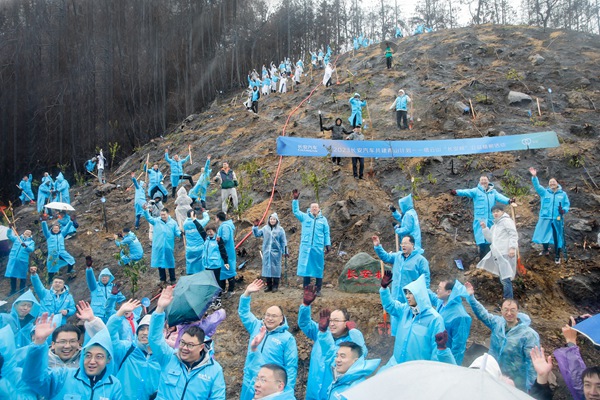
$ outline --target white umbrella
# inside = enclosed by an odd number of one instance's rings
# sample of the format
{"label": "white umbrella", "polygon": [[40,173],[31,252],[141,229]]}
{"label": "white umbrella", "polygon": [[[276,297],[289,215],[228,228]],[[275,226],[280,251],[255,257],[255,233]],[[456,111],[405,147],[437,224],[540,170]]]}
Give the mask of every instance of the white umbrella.
{"label": "white umbrella", "polygon": [[403,399],[450,400],[480,399],[493,400],[519,399],[530,400],[534,399],[525,393],[498,380],[483,369],[474,369],[443,363],[431,361],[411,361],[394,366],[341,393],[346,400],[368,400],[372,399],[383,400]]}
{"label": "white umbrella", "polygon": [[75,211],[75,209],[69,204],[61,202],[52,202],[47,204],[43,207],[47,208],[65,211]]}

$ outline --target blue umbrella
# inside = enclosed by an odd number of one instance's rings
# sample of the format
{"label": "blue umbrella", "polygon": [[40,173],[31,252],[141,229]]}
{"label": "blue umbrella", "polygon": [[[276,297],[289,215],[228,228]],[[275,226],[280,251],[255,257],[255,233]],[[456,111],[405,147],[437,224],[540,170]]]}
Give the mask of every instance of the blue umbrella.
{"label": "blue umbrella", "polygon": [[217,297],[221,290],[212,272],[207,270],[191,275],[183,276],[179,279],[173,293],[174,300],[167,309],[168,321],[169,326],[173,326],[185,323],[199,320],[204,314],[213,300]]}
{"label": "blue umbrella", "polygon": [[600,346],[600,314],[595,315],[580,322],[574,326],[572,328],[585,336],[591,340],[596,346]]}

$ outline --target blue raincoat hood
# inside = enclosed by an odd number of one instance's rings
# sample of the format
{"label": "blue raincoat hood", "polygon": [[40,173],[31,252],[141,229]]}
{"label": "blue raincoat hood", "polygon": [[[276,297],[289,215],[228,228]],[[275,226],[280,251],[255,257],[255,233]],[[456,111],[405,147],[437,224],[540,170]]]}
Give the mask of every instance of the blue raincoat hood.
{"label": "blue raincoat hood", "polygon": [[32,302],[32,306],[31,310],[29,314],[34,318],[38,318],[40,311],[40,305],[38,301],[31,290],[29,290],[16,299],[12,306],[11,314],[13,314],[18,319],[18,315],[16,310],[16,306],[18,302],[27,301]]}
{"label": "blue raincoat hood", "polygon": [[402,214],[404,214],[408,211],[414,208],[412,194],[411,194],[399,199],[398,202]]}
{"label": "blue raincoat hood", "polygon": [[101,278],[103,275],[107,275],[110,277],[108,282],[107,285],[113,282],[114,278],[115,280],[114,276],[109,269],[110,268],[105,267],[100,273],[97,280],[101,282]]}
{"label": "blue raincoat hood", "polygon": [[421,312],[432,307],[427,290],[425,279],[424,275],[420,275],[418,279],[410,283],[403,287],[403,290],[409,290],[413,295],[417,303],[417,306]]}
{"label": "blue raincoat hood", "polygon": [[478,189],[485,193],[492,191],[492,190],[496,188],[494,187],[493,183],[490,182],[488,185],[488,189],[486,191],[479,183],[477,186]]}
{"label": "blue raincoat hood", "polygon": [[107,358],[113,360],[114,358],[113,348],[111,338],[107,328],[104,328],[93,336],[82,349],[81,353],[80,362],[80,367],[82,371],[85,371],[84,366],[85,355],[90,348],[95,345],[100,346],[106,350],[107,354]]}
{"label": "blue raincoat hood", "polygon": [[448,299],[447,305],[448,304],[449,304],[457,302],[462,302],[462,297],[466,298],[469,296],[463,284],[457,280],[455,280],[454,286]]}
{"label": "blue raincoat hood", "polygon": [[64,180],[64,177],[61,171],[56,178],[55,180],[57,181],[61,181]]}

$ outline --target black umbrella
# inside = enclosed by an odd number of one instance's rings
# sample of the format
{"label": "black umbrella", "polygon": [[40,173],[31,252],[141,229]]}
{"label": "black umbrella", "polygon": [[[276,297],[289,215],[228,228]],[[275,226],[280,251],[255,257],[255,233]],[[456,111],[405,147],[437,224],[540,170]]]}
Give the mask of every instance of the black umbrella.
{"label": "black umbrella", "polygon": [[167,309],[169,326],[173,326],[184,323],[199,320],[204,314],[213,300],[217,297],[221,290],[212,272],[206,270],[195,274],[180,277],[173,291],[173,301]]}

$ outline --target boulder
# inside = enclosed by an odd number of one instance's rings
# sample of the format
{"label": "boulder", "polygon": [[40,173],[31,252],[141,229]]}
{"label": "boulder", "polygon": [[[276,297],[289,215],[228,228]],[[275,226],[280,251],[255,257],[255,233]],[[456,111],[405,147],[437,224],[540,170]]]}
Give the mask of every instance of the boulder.
{"label": "boulder", "polygon": [[529,57],[530,62],[531,60],[532,65],[540,65],[544,63],[545,62],[545,58],[538,54],[532,55],[534,56]]}
{"label": "boulder", "polygon": [[111,192],[112,191],[118,187],[114,184],[108,183],[100,185],[96,188],[94,192],[96,196],[101,197]]}
{"label": "boulder", "polygon": [[341,274],[338,279],[338,289],[345,292],[352,293],[378,293],[380,287],[381,273],[381,262],[375,259],[367,253],[361,252],[351,258],[346,264]]}
{"label": "boulder", "polygon": [[565,295],[567,297],[576,304],[581,307],[590,304],[597,304],[600,300],[600,293],[597,289],[600,285],[600,272],[596,271],[591,271],[591,273],[586,275],[577,275],[559,280],[558,284]]}
{"label": "boulder", "polygon": [[514,105],[525,104],[530,103],[532,102],[532,98],[528,95],[524,93],[515,91],[510,91],[508,95],[508,100],[509,104]]}
{"label": "boulder", "polygon": [[582,219],[571,219],[571,220],[567,222],[567,226],[572,229],[577,231],[586,232],[590,232],[593,230],[592,227],[592,222]]}
{"label": "boulder", "polygon": [[570,129],[570,133],[577,136],[584,137],[591,137],[596,136],[597,133],[595,127],[587,123],[583,125],[571,125]]}
{"label": "boulder", "polygon": [[569,107],[574,108],[578,108],[591,109],[591,104],[589,98],[579,91],[571,91],[566,93],[566,95]]}

